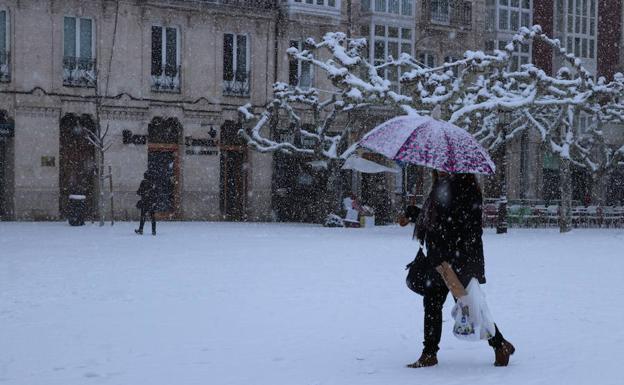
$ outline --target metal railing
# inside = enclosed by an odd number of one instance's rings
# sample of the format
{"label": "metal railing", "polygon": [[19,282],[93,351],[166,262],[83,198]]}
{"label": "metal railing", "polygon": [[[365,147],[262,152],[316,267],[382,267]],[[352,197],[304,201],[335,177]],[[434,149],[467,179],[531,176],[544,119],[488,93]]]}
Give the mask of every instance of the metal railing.
{"label": "metal railing", "polygon": [[151,88],[153,91],[172,92],[179,92],[181,84],[181,66],[164,65],[159,71],[152,71],[151,80]]}
{"label": "metal railing", "polygon": [[10,76],[10,52],[8,51],[0,51],[0,81],[3,82],[9,82],[11,77]]}
{"label": "metal railing", "polygon": [[211,3],[228,6],[245,8],[271,10],[277,8],[277,3],[273,0],[198,0],[201,2]]}
{"label": "metal railing", "polygon": [[96,83],[96,60],[92,58],[69,57],[67,56],[63,58],[63,83],[65,86],[84,87],[95,87]]}
{"label": "metal railing", "polygon": [[453,27],[460,27],[466,29],[470,29],[472,26],[472,2],[468,1],[452,1],[444,2],[438,1],[434,5],[432,0],[423,1],[423,22],[438,25]]}
{"label": "metal railing", "polygon": [[240,96],[244,97],[250,95],[250,72],[241,73],[235,72],[232,80],[223,80],[223,94],[229,96]]}

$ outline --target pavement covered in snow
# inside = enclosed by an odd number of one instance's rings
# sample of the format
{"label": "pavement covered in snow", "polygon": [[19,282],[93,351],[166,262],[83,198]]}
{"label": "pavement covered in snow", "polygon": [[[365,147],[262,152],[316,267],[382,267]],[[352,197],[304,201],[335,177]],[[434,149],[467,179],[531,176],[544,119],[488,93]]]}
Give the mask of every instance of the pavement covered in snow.
{"label": "pavement covered in snow", "polygon": [[488,284],[484,286],[492,312],[504,335],[518,348],[508,368],[493,368],[494,354],[487,344],[458,341],[451,333],[451,299],[447,299],[439,366],[423,369],[409,369],[404,366],[418,358],[421,350],[423,314],[421,299],[406,288],[404,267],[416,252],[416,243],[411,240],[411,229],[393,226],[369,229],[326,229],[305,224],[160,223],[158,237],[134,235],[132,222],[102,228],[92,225],[74,229],[63,223],[0,223],[0,383],[23,385],[146,384],[274,385],[531,384],[623,384],[622,357],[624,350],[624,307],[624,230],[578,230],[562,235],[555,230],[517,230],[499,237],[489,230],[484,238]]}

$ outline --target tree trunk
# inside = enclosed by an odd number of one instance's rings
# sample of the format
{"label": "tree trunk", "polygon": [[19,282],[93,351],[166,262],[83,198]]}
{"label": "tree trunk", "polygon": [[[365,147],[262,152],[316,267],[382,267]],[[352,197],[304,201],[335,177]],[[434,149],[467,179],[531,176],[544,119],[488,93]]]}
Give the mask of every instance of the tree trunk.
{"label": "tree trunk", "polygon": [[505,123],[499,117],[498,128],[504,139],[503,143],[500,146],[500,163],[497,170],[499,177],[499,187],[500,191],[498,203],[498,211],[496,231],[497,234],[504,234],[508,232],[507,213],[507,151],[507,128]]}
{"label": "tree trunk", "polygon": [[559,218],[560,232],[563,233],[571,231],[571,202],[572,198],[571,161],[565,158],[561,158],[559,170],[560,172],[560,190],[561,198],[559,210]]}
{"label": "tree trunk", "polygon": [[606,199],[606,193],[607,195],[606,187],[607,181],[609,177],[609,173],[600,172],[592,174],[592,181],[591,192],[592,204],[600,206],[604,206]]}
{"label": "tree trunk", "polygon": [[328,160],[328,166],[327,171],[328,175],[327,179],[323,205],[322,204],[323,209],[321,211],[320,222],[323,223],[329,214],[338,214],[341,210],[341,201],[342,195],[340,179],[341,163],[334,160]]}
{"label": "tree trunk", "polygon": [[104,226],[104,172],[104,153],[100,149],[97,153],[97,165],[96,169],[98,184],[97,201],[98,213],[99,225]]}

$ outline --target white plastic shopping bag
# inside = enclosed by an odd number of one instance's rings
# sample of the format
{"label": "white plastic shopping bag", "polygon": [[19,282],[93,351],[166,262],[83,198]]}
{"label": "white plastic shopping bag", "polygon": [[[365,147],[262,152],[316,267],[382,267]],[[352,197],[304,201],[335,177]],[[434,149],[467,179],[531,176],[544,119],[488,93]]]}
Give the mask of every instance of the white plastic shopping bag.
{"label": "white plastic shopping bag", "polygon": [[452,316],[455,321],[453,329],[453,333],[458,339],[470,341],[486,340],[495,335],[495,326],[487,305],[484,294],[481,289],[477,280],[473,277],[466,289],[467,295],[458,299],[452,311]]}

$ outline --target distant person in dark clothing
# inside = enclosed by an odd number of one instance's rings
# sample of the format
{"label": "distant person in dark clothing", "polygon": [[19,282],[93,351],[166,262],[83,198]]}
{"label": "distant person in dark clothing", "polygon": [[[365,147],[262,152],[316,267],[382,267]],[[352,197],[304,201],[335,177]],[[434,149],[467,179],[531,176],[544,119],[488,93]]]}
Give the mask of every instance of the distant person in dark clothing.
{"label": "distant person in dark clothing", "polygon": [[135,230],[136,234],[142,235],[146,216],[148,214],[150,215],[152,226],[152,235],[156,235],[156,225],[155,212],[157,201],[157,192],[155,182],[150,172],[144,172],[144,178],[141,182],[136,194],[140,196],[140,200],[137,202],[137,206],[140,210],[140,223],[139,228]]}

